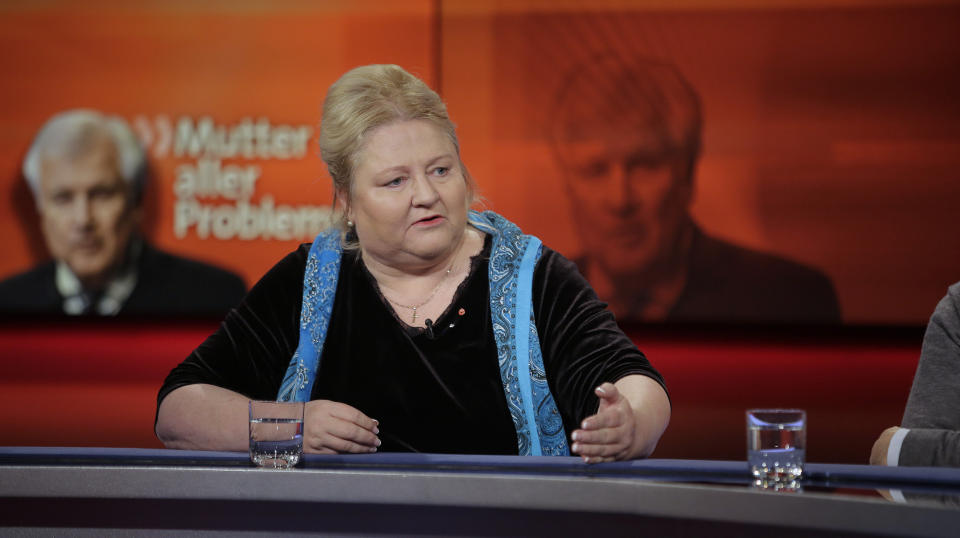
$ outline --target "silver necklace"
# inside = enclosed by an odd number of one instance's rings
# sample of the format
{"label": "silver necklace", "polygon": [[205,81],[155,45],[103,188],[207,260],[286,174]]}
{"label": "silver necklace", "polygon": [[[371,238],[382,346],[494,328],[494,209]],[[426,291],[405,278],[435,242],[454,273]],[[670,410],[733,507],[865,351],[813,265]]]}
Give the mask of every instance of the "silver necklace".
{"label": "silver necklace", "polygon": [[422,307],[431,301],[445,282],[447,278],[452,272],[452,266],[447,269],[442,279],[432,291],[426,299],[420,303],[415,305],[407,305],[399,303],[385,296],[389,302],[399,307],[408,309],[412,311],[412,315],[411,324],[415,324],[417,319],[417,312],[418,308]]}

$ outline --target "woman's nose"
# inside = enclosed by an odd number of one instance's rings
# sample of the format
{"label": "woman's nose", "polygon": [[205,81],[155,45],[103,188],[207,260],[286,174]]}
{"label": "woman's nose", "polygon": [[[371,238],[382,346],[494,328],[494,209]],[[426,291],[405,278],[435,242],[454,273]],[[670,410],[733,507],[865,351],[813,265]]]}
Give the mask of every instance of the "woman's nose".
{"label": "woman's nose", "polygon": [[429,206],[436,202],[439,197],[439,193],[429,178],[423,174],[419,174],[413,177],[413,195],[412,204],[415,206]]}

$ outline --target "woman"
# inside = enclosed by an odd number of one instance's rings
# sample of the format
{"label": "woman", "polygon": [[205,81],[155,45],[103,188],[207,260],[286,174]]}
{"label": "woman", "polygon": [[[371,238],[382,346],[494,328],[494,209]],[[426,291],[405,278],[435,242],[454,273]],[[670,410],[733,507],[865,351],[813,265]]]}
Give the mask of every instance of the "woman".
{"label": "woman", "polygon": [[590,463],[648,456],[669,421],[669,403],[662,379],[620,329],[572,263],[492,212],[469,212],[474,187],[462,163],[454,127],[439,96],[419,80],[395,65],[370,65],[349,71],[330,88],[324,106],[320,138],[321,153],[334,181],[335,199],[342,212],[340,229],[322,233],[312,245],[304,245],[272,268],[212,335],[169,375],[158,396],[157,435],[169,448],[246,450],[248,399],[306,400],[304,448],[313,453],[354,453],[380,450],[493,454],[577,454]]}

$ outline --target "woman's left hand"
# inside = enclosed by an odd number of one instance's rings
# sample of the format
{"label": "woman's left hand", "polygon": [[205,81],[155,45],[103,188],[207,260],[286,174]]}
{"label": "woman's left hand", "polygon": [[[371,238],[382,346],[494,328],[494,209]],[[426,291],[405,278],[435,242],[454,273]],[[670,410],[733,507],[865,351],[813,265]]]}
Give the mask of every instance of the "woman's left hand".
{"label": "woman's left hand", "polygon": [[629,375],[619,380],[614,384],[607,382],[594,389],[599,401],[597,413],[583,420],[581,428],[572,432],[572,452],[581,456],[586,463],[597,463],[645,457],[652,452],[669,421],[670,413],[670,404],[665,392],[659,384],[650,378],[640,375]]}
{"label": "woman's left hand", "polygon": [[632,446],[635,439],[636,420],[629,401],[619,391],[616,386],[610,383],[605,383],[594,390],[599,400],[599,408],[596,414],[585,419],[580,428],[572,433],[573,446],[571,451],[580,455],[586,463],[596,463],[627,459],[632,453]]}

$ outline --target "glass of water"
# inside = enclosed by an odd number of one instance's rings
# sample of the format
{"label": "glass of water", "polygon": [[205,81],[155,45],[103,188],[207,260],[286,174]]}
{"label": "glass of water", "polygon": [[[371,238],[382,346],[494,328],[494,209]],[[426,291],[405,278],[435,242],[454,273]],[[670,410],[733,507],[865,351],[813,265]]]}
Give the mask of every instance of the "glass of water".
{"label": "glass of water", "polygon": [[800,491],[801,481],[805,459],[806,433],[806,412],[798,409],[754,409],[746,411],[747,433],[747,456],[755,487],[780,491]]}
{"label": "glass of water", "polygon": [[301,460],[303,449],[303,434],[304,402],[249,401],[249,445],[250,457],[254,464],[263,468],[285,469],[292,468]]}

